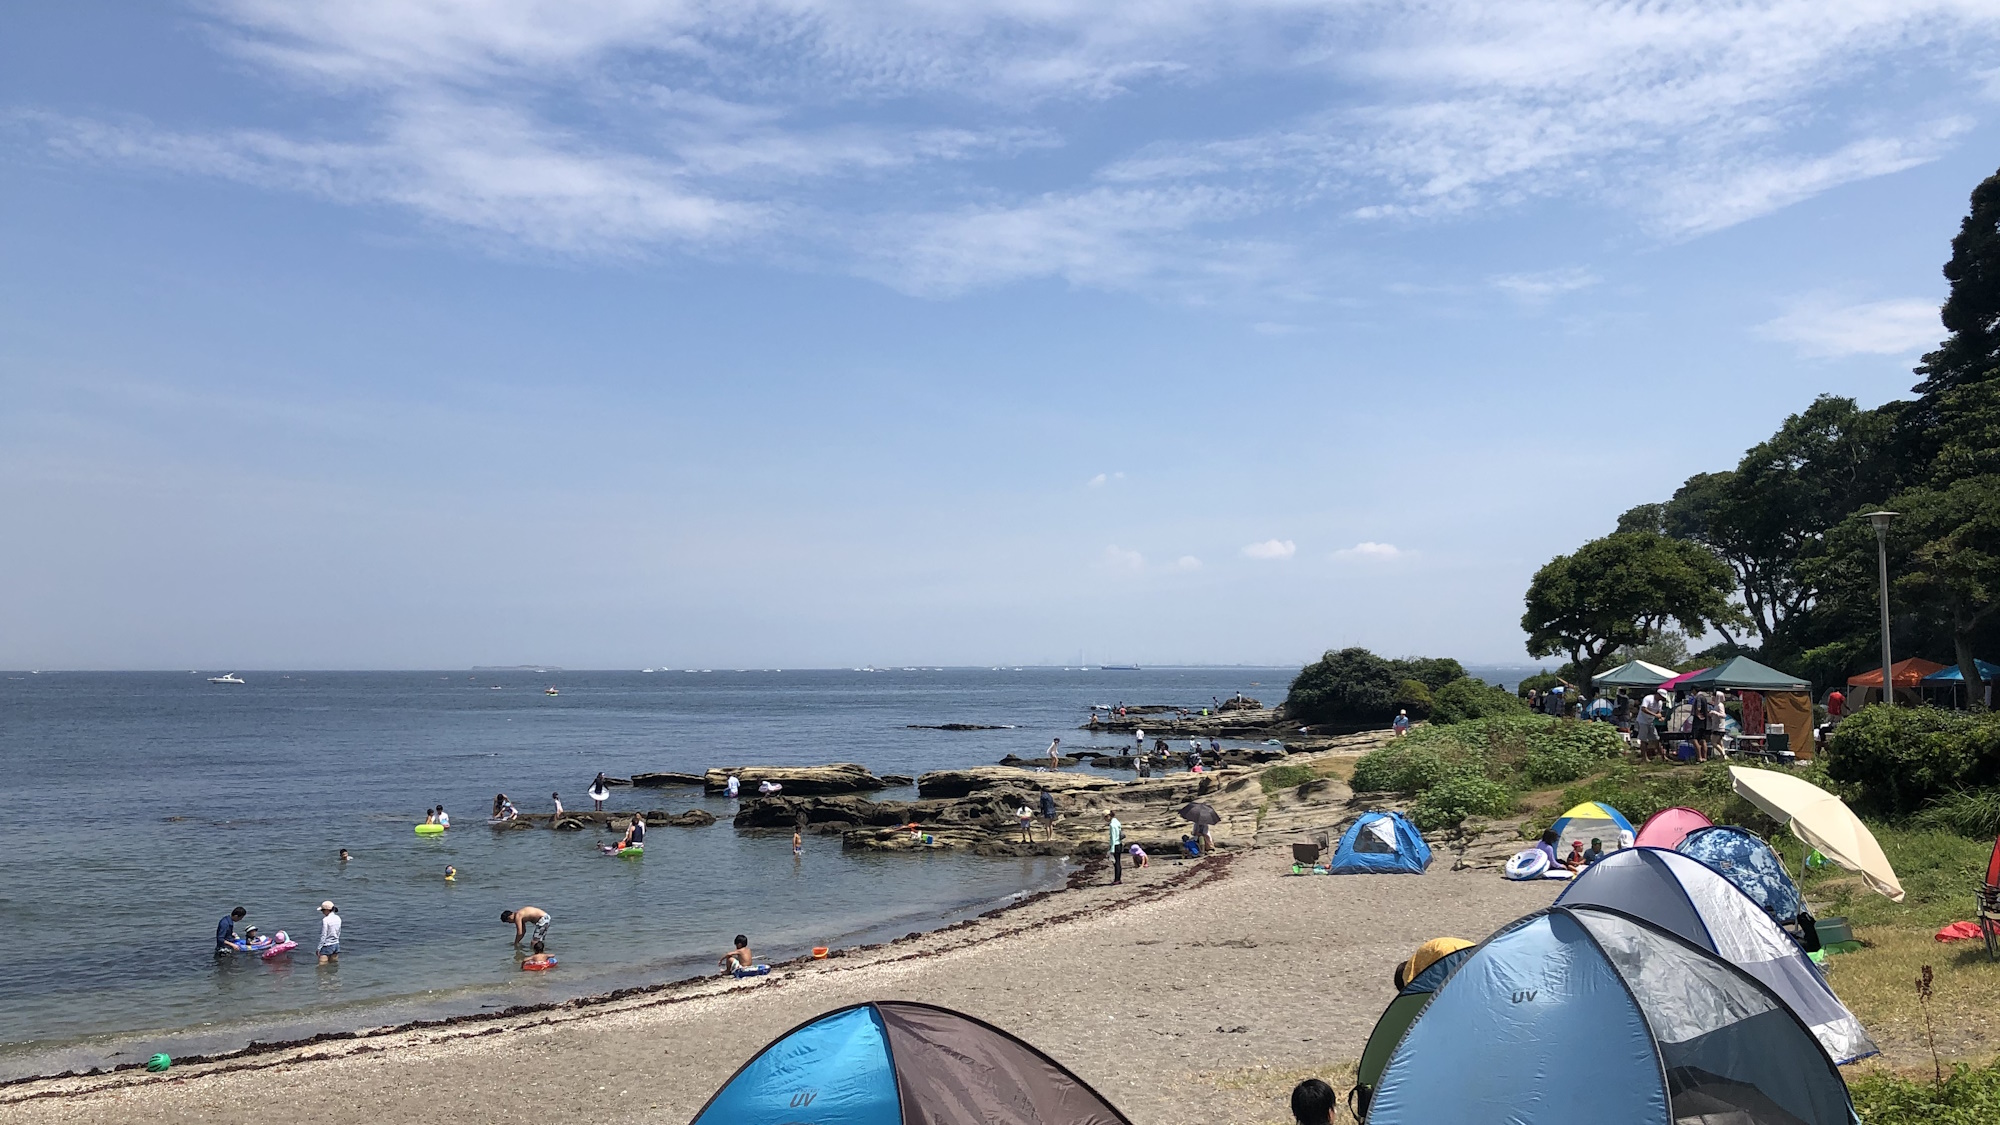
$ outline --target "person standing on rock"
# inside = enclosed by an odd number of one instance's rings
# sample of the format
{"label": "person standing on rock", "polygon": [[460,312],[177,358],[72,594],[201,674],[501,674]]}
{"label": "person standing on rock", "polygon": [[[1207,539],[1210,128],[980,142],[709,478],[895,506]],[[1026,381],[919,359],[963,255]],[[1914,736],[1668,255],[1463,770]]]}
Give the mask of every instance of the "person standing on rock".
{"label": "person standing on rock", "polygon": [[551,796],[554,803],[555,809],[554,813],[552,817],[551,825],[564,818],[564,809],[557,792],[552,792]]}
{"label": "person standing on rock", "polygon": [[604,801],[609,797],[608,786],[604,773],[598,772],[595,777],[587,793],[593,803],[593,811],[602,812],[604,805]]}
{"label": "person standing on rock", "polygon": [[1048,839],[1052,840],[1058,813],[1056,800],[1051,791],[1045,787],[1041,791],[1039,799],[1040,809],[1047,833]]}
{"label": "person standing on rock", "polygon": [[1143,729],[1135,729],[1134,734],[1136,751],[1140,753],[1144,753],[1145,743],[1145,733]]}
{"label": "person standing on rock", "polygon": [[726,786],[726,796],[733,800],[739,798],[740,788],[740,778],[736,775],[732,774],[728,776]]}
{"label": "person standing on rock", "polygon": [[1032,843],[1032,831],[1033,811],[1024,803],[1015,811],[1021,833],[1023,843]]}
{"label": "person standing on rock", "polygon": [[1107,812],[1109,848],[1114,868],[1113,885],[1122,884],[1123,855],[1122,844],[1122,825],[1113,812]]}
{"label": "person standing on rock", "polygon": [[1058,770],[1060,766],[1060,737],[1053,738],[1047,751],[1050,762],[1050,770]]}

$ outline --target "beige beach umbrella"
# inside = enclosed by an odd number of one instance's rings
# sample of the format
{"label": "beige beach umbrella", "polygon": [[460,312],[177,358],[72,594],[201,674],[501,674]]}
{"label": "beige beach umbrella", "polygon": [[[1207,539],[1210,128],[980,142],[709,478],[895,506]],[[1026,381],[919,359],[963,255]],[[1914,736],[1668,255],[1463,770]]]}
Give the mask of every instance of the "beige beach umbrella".
{"label": "beige beach umbrella", "polygon": [[1781,823],[1788,823],[1793,832],[1836,864],[1859,873],[1871,888],[1899,903],[1906,896],[1896,875],[1871,832],[1838,797],[1802,779],[1781,772],[1732,766],[1730,772],[1735,792]]}

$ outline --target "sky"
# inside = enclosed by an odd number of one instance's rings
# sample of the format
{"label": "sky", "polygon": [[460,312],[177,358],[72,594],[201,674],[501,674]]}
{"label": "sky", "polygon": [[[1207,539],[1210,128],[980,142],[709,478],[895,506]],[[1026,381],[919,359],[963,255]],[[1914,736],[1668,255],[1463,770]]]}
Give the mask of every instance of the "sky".
{"label": "sky", "polygon": [[440,668],[536,662],[585,667],[1048,663],[1294,663],[1346,644],[1481,663],[1525,662],[1521,595],[1535,570],[1696,473],[1725,467],[1822,392],[1875,404],[1907,394],[1916,357],[1938,341],[1943,263],[1972,187],[2000,166],[2000,5],[1963,0],[1508,2],[917,0],[357,0],[335,5],[236,0],[130,3],[0,4],[0,668]]}

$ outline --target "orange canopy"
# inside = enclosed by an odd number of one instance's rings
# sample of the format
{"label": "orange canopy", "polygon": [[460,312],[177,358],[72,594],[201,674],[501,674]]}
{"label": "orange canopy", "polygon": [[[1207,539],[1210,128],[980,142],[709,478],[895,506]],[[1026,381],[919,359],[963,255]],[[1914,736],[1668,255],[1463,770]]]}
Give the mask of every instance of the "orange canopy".
{"label": "orange canopy", "polygon": [[[1915,688],[1920,680],[1931,673],[1943,670],[1947,666],[1919,658],[1910,658],[1894,662],[1892,669],[1894,685],[1898,688]],[[1880,668],[1850,677],[1846,682],[1853,687],[1880,687],[1882,680]]]}

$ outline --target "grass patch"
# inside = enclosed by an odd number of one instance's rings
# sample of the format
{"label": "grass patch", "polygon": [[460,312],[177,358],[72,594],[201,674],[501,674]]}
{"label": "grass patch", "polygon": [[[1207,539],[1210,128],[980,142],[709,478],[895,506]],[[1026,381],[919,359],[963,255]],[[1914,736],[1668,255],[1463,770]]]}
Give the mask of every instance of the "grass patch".
{"label": "grass patch", "polygon": [[1263,771],[1259,780],[1263,792],[1269,794],[1297,787],[1322,776],[1311,764],[1287,763],[1272,766]]}
{"label": "grass patch", "polygon": [[1867,1075],[1849,1084],[1857,1112],[1868,1125],[1987,1125],[2000,1120],[2000,1061],[1984,1067],[1955,1066],[1941,1086],[1931,1077],[1916,1079],[1886,1074]]}

